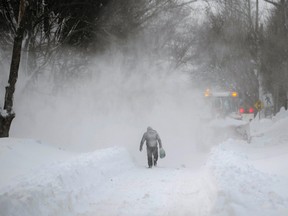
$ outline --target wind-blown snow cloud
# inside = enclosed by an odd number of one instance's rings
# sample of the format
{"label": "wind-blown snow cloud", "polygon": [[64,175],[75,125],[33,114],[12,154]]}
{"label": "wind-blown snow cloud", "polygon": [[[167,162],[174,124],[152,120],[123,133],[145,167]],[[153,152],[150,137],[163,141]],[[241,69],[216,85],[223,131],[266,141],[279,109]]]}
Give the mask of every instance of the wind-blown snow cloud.
{"label": "wind-blown snow cloud", "polygon": [[63,84],[65,88],[57,94],[53,94],[40,86],[35,92],[27,94],[17,93],[16,117],[12,124],[11,135],[15,137],[22,137],[35,138],[52,143],[64,149],[80,151],[88,151],[111,146],[124,146],[131,150],[136,160],[146,164],[146,155],[138,152],[140,140],[147,127],[151,126],[158,131],[169,156],[163,162],[176,165],[184,165],[195,162],[195,146],[198,142],[199,126],[200,117],[203,116],[203,106],[201,100],[201,96],[197,91],[189,75],[180,71],[171,70],[171,65],[165,62],[153,61],[146,56],[129,57],[120,55],[97,57],[90,67],[91,75],[83,79]]}

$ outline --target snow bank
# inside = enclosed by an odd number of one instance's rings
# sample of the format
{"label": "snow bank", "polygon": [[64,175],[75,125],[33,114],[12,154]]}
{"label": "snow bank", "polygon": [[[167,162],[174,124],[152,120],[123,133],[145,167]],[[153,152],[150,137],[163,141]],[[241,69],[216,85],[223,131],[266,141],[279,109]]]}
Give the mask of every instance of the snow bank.
{"label": "snow bank", "polygon": [[288,118],[288,110],[285,110],[285,108],[283,106],[278,113],[273,117],[273,119],[278,120],[286,118]]}
{"label": "snow bank", "polygon": [[[213,215],[242,216],[252,215],[255,216],[268,216],[275,215],[279,216],[288,214],[288,200],[287,195],[281,195],[281,188],[285,187],[286,182],[282,179],[280,177],[265,173],[258,170],[253,167],[246,156],[238,152],[230,150],[225,148],[225,142],[212,151],[210,160],[209,160],[208,164],[211,168],[217,180],[219,189],[213,213]],[[231,143],[231,140],[226,141]]]}
{"label": "snow bank", "polygon": [[218,193],[212,215],[219,216],[245,216],[249,215],[258,216],[269,216],[274,215],[281,216],[288,215],[288,175],[286,174],[288,158],[288,136],[287,132],[288,124],[288,112],[283,110],[272,119],[255,119],[251,124],[253,138],[250,144],[240,140],[229,139],[212,149],[211,154],[207,163],[215,176],[218,187]]}
{"label": "snow bank", "polygon": [[[59,215],[73,215],[80,210],[79,205],[85,208],[85,202],[88,192],[94,190],[106,181],[110,181],[114,176],[127,171],[134,166],[127,151],[124,148],[113,148],[105,149],[92,153],[83,154],[73,159],[62,162],[43,166],[36,169],[33,175],[25,176],[15,184],[12,184],[0,190],[0,215],[19,216]],[[73,208],[77,205],[77,211]]]}
{"label": "snow bank", "polygon": [[15,180],[17,176],[23,175],[38,167],[51,163],[60,162],[75,157],[75,153],[68,152],[48,145],[38,140],[23,139],[7,138],[0,138],[0,170],[1,174],[0,183],[0,188],[5,186]]}
{"label": "snow bank", "polygon": [[284,144],[288,143],[288,135],[287,131],[288,123],[288,111],[281,109],[279,113],[271,119],[262,119],[260,120],[256,119],[251,123],[252,137],[254,143],[254,147],[255,145],[262,146],[272,146]]}

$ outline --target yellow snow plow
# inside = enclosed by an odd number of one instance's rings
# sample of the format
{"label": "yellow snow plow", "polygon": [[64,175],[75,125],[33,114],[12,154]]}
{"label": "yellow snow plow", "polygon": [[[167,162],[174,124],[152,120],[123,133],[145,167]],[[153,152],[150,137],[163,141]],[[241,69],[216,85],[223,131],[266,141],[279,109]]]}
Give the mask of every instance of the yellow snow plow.
{"label": "yellow snow plow", "polygon": [[248,106],[244,102],[239,96],[238,92],[234,91],[212,91],[208,89],[204,92],[204,94],[207,106],[210,111],[210,116],[207,122],[209,128],[213,128],[213,136],[217,138],[218,141],[228,138],[239,138],[250,142],[251,138],[250,131],[250,121],[255,118],[254,111],[253,107]]}

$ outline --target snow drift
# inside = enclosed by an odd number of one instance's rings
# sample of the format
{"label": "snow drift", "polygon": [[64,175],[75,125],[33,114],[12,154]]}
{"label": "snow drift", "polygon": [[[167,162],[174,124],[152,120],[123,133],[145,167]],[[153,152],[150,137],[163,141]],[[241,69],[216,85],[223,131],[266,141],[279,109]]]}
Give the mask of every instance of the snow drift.
{"label": "snow drift", "polygon": [[288,112],[283,110],[271,119],[256,119],[251,123],[252,135],[252,142],[249,144],[240,140],[229,139],[212,149],[210,156],[207,163],[215,177],[217,184],[218,192],[212,213],[212,215],[219,216],[243,216],[247,215],[262,216],[269,216],[274,215],[281,216],[288,215],[288,176],[286,170],[288,151],[288,137],[287,133],[288,119]]}
{"label": "snow drift", "polygon": [[[104,182],[109,180],[114,176],[127,171],[134,166],[128,153],[125,149],[115,147],[91,153],[83,154],[72,159],[67,160],[60,163],[56,163],[48,165],[40,166],[36,168],[28,175],[24,175],[14,183],[1,189],[0,194],[0,203],[1,215],[14,216],[65,215],[72,215],[76,213],[74,206],[82,203],[85,207],[85,199],[89,191],[94,190]],[[36,150],[42,150],[40,145]]]}

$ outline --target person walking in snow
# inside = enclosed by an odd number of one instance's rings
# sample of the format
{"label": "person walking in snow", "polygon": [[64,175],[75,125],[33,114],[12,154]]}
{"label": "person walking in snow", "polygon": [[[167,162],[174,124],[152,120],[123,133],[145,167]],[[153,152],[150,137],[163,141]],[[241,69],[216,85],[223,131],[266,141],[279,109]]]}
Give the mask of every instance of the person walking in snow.
{"label": "person walking in snow", "polygon": [[146,140],[147,154],[148,164],[149,168],[152,168],[152,165],[156,166],[157,165],[158,155],[158,143],[161,150],[162,148],[162,143],[159,135],[156,130],[154,130],[150,127],[148,127],[147,130],[148,131],[144,133],[140,143],[140,149],[138,150],[142,151],[143,145]]}

